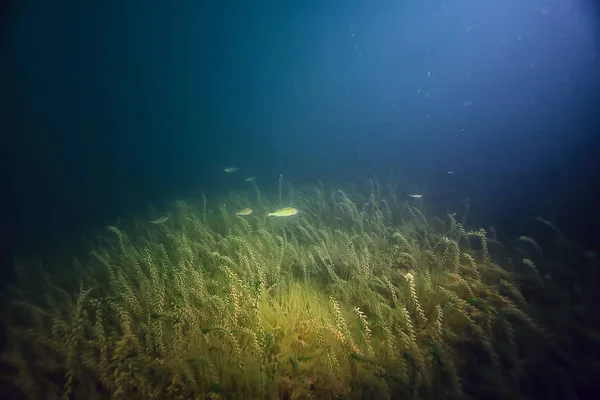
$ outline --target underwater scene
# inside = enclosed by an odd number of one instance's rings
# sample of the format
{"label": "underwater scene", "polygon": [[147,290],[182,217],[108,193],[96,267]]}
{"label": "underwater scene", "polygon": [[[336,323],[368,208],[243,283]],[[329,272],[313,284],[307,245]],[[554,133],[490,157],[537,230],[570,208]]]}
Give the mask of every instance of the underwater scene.
{"label": "underwater scene", "polygon": [[54,3],[33,0],[12,3],[3,10],[3,75],[8,181],[2,196],[7,200],[0,238],[0,399],[99,399],[264,399],[583,400],[600,398],[600,207],[600,165],[598,161],[600,70],[600,12],[596,4],[585,0],[426,1],[193,2],[146,1],[91,3],[62,0]]}
{"label": "underwater scene", "polygon": [[585,254],[548,221],[537,219],[537,237],[519,236],[504,244],[491,232],[463,224],[464,213],[444,215],[413,199],[398,187],[370,180],[354,185],[336,186],[319,183],[297,188],[279,180],[279,192],[263,193],[253,179],[253,190],[233,192],[223,198],[174,203],[169,210],[156,210],[124,220],[87,241],[88,253],[52,273],[38,266],[16,264],[23,283],[5,314],[9,347],[2,356],[24,398],[113,398],[350,399],[577,398],[577,391],[593,383],[598,370],[592,354],[598,343],[598,317],[590,307],[597,300],[598,262],[595,255]]}

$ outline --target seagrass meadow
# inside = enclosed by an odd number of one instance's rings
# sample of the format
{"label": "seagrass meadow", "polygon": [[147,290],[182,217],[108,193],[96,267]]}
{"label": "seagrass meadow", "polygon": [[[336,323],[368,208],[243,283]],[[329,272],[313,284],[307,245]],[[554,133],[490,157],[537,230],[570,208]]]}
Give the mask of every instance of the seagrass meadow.
{"label": "seagrass meadow", "polygon": [[[233,193],[224,198],[174,203],[162,224],[149,223],[157,214],[123,220],[87,242],[87,251],[69,264],[53,270],[23,262],[16,266],[24,281],[13,289],[14,299],[3,313],[7,344],[2,355],[3,379],[17,398],[34,399],[510,399],[541,398],[580,399],[592,392],[598,372],[598,319],[592,308],[597,302],[598,263],[594,255],[582,251],[549,222],[539,219],[536,224],[537,237],[520,237],[501,244],[493,234],[458,221],[459,216],[439,216],[425,203],[408,201],[397,188],[371,180],[356,186],[332,187],[321,184],[286,190],[264,195],[254,183],[254,191]],[[266,217],[266,212],[282,206],[295,206],[300,212],[292,217]],[[248,216],[236,216],[235,211],[248,206],[255,210]]]}

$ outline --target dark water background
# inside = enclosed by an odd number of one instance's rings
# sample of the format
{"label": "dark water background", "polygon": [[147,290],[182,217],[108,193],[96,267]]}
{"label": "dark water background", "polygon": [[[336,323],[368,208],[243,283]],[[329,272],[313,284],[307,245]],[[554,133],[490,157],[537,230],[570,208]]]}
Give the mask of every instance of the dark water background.
{"label": "dark water background", "polygon": [[[14,250],[51,243],[57,236],[76,236],[115,218],[125,209],[143,209],[144,205],[243,187],[242,177],[257,176],[260,184],[275,186],[280,173],[294,185],[326,179],[342,182],[376,174],[384,182],[406,177],[415,185],[405,190],[423,191],[427,199],[452,212],[467,197],[482,226],[493,225],[507,236],[524,234],[534,216],[544,216],[590,248],[600,248],[599,185],[600,23],[598,9],[591,1],[498,0],[494,1],[248,1],[22,1],[3,5],[1,76],[3,185],[2,248],[7,264]],[[225,176],[220,170],[229,165],[240,166],[239,176]]]}

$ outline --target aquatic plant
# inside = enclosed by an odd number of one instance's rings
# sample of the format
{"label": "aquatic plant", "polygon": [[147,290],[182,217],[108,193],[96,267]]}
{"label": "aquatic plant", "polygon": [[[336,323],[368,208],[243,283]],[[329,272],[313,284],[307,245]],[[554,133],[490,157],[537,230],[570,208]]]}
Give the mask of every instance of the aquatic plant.
{"label": "aquatic plant", "polygon": [[[382,191],[376,181],[370,181],[366,190],[325,190],[323,185],[300,188],[284,196],[281,177],[273,203],[254,184],[257,202],[251,205],[249,194],[236,194],[218,201],[219,208],[210,210],[204,197],[199,209],[180,201],[161,224],[138,221],[128,229],[110,226],[73,270],[43,277],[41,289],[31,293],[24,283],[5,315],[9,343],[1,358],[11,369],[10,381],[26,398],[37,399],[49,395],[65,398],[220,398],[237,399],[260,398],[418,398],[422,399],[513,398],[530,396],[541,390],[557,390],[574,396],[579,384],[571,379],[584,350],[562,334],[578,325],[577,335],[586,343],[598,343],[598,338],[589,327],[597,324],[586,307],[592,303],[589,288],[566,292],[544,276],[541,266],[549,264],[559,276],[566,275],[564,267],[544,259],[551,251],[531,238],[522,237],[512,251],[481,230],[470,231],[452,216],[440,219],[399,199],[392,187]],[[266,211],[293,204],[301,213],[286,218],[266,219]],[[542,389],[530,385],[528,378],[542,376],[548,369],[555,383]],[[250,205],[259,212],[237,217],[234,211]],[[77,278],[77,285],[55,284],[66,276]]]}

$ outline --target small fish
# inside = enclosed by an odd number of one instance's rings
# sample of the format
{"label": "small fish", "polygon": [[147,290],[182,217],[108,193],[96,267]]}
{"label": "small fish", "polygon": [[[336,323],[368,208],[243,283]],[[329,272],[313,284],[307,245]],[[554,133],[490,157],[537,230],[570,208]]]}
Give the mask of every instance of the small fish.
{"label": "small fish", "polygon": [[246,178],[245,181],[250,182],[254,181],[256,178],[257,177],[248,177],[250,178]]}
{"label": "small fish", "polygon": [[169,218],[168,216],[164,216],[157,219],[150,221],[150,223],[155,224],[161,224],[166,222]]}
{"label": "small fish", "polygon": [[421,198],[424,196],[421,194],[409,194],[410,197],[415,198]]}
{"label": "small fish", "polygon": [[229,173],[233,173],[239,170],[239,168],[234,166],[232,166],[224,168],[224,172]]}
{"label": "small fish", "polygon": [[448,171],[447,174],[454,174],[454,171]]}
{"label": "small fish", "polygon": [[291,207],[286,207],[270,213],[268,213],[268,216],[285,217],[294,215],[298,213],[298,209]]}
{"label": "small fish", "polygon": [[237,212],[236,213],[237,216],[245,216],[249,215],[254,211],[250,208],[245,208]]}

